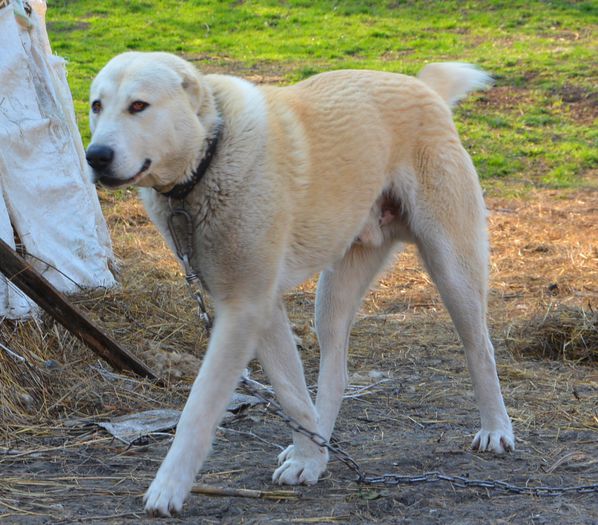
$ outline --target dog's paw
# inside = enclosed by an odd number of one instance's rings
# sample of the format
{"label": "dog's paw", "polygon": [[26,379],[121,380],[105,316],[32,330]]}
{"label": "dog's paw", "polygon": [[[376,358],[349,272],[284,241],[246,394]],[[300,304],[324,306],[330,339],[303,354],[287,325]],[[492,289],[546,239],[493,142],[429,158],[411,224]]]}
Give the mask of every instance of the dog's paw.
{"label": "dog's paw", "polygon": [[192,483],[180,476],[175,475],[173,476],[163,475],[160,471],[144,495],[145,510],[148,515],[156,517],[160,516],[165,517],[178,514],[181,512],[184,501],[191,487]]}
{"label": "dog's paw", "polygon": [[481,452],[488,451],[498,454],[502,454],[515,450],[515,442],[513,432],[511,428],[510,428],[491,431],[483,429],[478,432],[474,438],[471,445],[472,449],[477,450]]}
{"label": "dog's paw", "polygon": [[326,469],[328,461],[328,452],[324,449],[318,449],[314,455],[308,456],[301,455],[292,444],[278,456],[279,467],[275,471],[272,478],[273,482],[279,484],[293,485],[302,484],[311,485],[315,484]]}

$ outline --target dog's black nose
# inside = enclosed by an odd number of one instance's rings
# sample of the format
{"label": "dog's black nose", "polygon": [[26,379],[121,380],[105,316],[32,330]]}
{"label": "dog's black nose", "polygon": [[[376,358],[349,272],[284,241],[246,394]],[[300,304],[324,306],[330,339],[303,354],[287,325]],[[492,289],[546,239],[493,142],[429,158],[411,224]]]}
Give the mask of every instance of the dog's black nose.
{"label": "dog's black nose", "polygon": [[101,171],[106,169],[111,163],[114,157],[114,150],[108,146],[102,145],[91,145],[86,152],[86,158],[89,165],[95,170]]}

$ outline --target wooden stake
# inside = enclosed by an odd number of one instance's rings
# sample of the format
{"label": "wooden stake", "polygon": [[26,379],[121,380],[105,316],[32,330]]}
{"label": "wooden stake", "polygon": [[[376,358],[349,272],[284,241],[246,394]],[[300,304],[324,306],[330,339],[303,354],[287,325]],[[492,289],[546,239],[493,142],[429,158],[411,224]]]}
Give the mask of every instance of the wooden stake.
{"label": "wooden stake", "polygon": [[69,331],[85,343],[88,347],[105,360],[114,368],[118,370],[130,370],[141,376],[153,379],[157,379],[156,375],[143,363],[126,350],[121,347],[109,336],[98,328],[81,312],[70,303],[64,295],[57,290],[41,275],[35,270],[6,243],[0,239],[0,271],[15,285]]}

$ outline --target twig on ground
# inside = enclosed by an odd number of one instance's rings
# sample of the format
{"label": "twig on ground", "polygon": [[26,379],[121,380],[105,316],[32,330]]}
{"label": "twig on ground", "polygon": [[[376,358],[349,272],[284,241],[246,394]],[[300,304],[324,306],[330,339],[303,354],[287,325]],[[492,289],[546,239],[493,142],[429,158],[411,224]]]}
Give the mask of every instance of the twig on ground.
{"label": "twig on ground", "polygon": [[353,385],[349,385],[348,389],[353,391],[350,393],[346,393],[343,397],[343,399],[351,399],[361,397],[372,392],[368,392],[368,391],[381,384],[392,380],[390,379],[383,379],[365,386]]}
{"label": "twig on ground", "polygon": [[212,496],[235,497],[239,497],[263,499],[281,500],[286,499],[297,499],[301,496],[299,493],[292,491],[265,491],[249,489],[218,487],[202,484],[197,484],[192,487],[191,492],[194,493]]}
{"label": "twig on ground", "polygon": [[[112,435],[107,437],[103,437],[86,441],[60,445],[59,446],[36,449],[25,451],[19,452],[15,454],[11,453],[10,449],[3,450],[1,454],[6,455],[12,460],[12,459],[29,455],[45,453],[46,452],[51,452],[69,448],[77,447],[104,442],[112,441],[114,439]],[[0,457],[0,463],[2,463],[2,459]]]}
{"label": "twig on ground", "polygon": [[[122,513],[107,515],[99,515],[79,517],[75,518],[77,522],[92,521],[99,521],[104,523],[108,520],[112,519],[125,518],[135,518],[141,521],[142,517],[139,513],[131,512]],[[54,523],[58,525],[64,524],[72,522],[70,518],[66,520],[62,520]]]}
{"label": "twig on ground", "polygon": [[2,343],[0,343],[0,348],[6,352],[11,358],[20,363],[24,363],[30,366],[31,366],[27,359],[13,351]]}

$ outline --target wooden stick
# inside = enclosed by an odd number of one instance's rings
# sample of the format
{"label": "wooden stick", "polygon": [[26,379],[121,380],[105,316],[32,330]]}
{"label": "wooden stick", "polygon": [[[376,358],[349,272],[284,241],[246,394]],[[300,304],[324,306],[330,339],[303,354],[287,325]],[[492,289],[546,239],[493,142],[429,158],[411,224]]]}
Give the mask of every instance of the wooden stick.
{"label": "wooden stick", "polygon": [[141,376],[153,379],[157,379],[156,375],[143,363],[126,350],[121,347],[109,336],[98,328],[81,312],[72,305],[63,294],[56,289],[41,275],[35,270],[6,243],[0,239],[0,271],[14,284],[70,332],[81,340],[92,350],[117,370],[130,370]]}
{"label": "wooden stick", "polygon": [[285,499],[296,499],[300,497],[300,495],[293,491],[265,491],[249,489],[219,487],[203,484],[197,484],[192,487],[191,492],[211,496],[236,497],[267,499],[272,499],[276,500]]}

